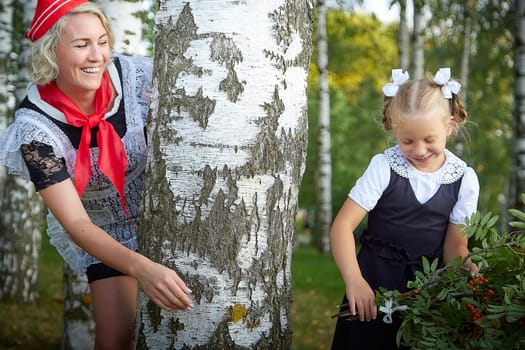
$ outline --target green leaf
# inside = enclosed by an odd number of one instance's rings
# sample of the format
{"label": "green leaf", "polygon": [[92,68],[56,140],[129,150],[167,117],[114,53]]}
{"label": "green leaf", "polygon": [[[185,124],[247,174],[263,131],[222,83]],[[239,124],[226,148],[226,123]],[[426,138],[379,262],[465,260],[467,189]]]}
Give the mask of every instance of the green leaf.
{"label": "green leaf", "polygon": [[522,221],[525,221],[525,213],[517,209],[513,208],[511,208],[510,210],[509,208],[509,213],[513,216]]}
{"label": "green leaf", "polygon": [[489,227],[493,227],[497,221],[498,221],[499,217],[500,216],[496,215],[494,216],[487,222],[487,226]]}
{"label": "green leaf", "polygon": [[422,260],[423,270],[425,274],[428,274],[430,271],[430,267],[428,259],[426,256],[422,256]]}

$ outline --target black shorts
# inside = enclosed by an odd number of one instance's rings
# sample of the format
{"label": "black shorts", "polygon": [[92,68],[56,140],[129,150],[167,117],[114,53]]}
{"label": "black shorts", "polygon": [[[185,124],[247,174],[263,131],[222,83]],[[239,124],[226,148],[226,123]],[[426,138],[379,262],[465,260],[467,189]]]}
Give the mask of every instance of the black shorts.
{"label": "black shorts", "polygon": [[97,263],[91,265],[87,267],[86,274],[87,275],[88,283],[94,282],[94,281],[107,278],[126,275],[125,274],[110,267],[102,263]]}

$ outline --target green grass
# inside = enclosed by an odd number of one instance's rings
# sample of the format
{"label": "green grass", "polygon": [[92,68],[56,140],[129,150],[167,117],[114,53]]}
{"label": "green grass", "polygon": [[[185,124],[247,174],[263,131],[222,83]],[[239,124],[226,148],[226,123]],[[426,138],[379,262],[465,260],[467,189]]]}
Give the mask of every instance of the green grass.
{"label": "green grass", "polygon": [[300,247],[294,252],[292,262],[293,303],[291,307],[292,327],[293,334],[292,341],[292,349],[309,350],[316,350],[329,349],[336,321],[330,316],[337,312],[336,305],[340,303],[344,290],[344,285],[336,266],[330,254],[319,254],[313,247]]}
{"label": "green grass", "polygon": [[[293,334],[292,341],[292,350],[316,350],[329,349],[336,321],[329,316],[337,311],[335,307],[341,299],[344,288],[339,274],[331,256],[327,254],[321,255],[314,248],[302,246],[295,251],[292,261],[293,302],[291,307],[292,327]],[[48,350],[60,348],[62,325],[62,260],[44,235],[41,254],[39,289],[40,297],[37,303],[31,304],[17,304],[0,302],[0,349]]]}
{"label": "green grass", "polygon": [[49,243],[45,235],[42,241],[40,269],[38,285],[40,298],[36,303],[28,304],[21,304],[0,302],[0,349],[49,350],[60,349],[62,325],[62,306],[63,298],[62,281],[63,265],[61,258]]}

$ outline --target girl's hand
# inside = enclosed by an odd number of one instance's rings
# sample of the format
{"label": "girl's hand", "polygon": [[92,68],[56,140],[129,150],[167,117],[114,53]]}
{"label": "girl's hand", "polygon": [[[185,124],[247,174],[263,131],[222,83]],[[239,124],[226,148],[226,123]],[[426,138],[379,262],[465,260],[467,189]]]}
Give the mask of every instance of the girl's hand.
{"label": "girl's hand", "polygon": [[184,282],[175,271],[163,265],[151,261],[147,261],[148,266],[144,270],[137,278],[143,289],[151,300],[160,307],[168,311],[181,310],[189,310],[193,308],[193,302],[188,296],[191,292]]}
{"label": "girl's hand", "polygon": [[374,292],[364,278],[360,276],[360,277],[353,279],[352,282],[347,285],[346,292],[350,313],[354,315],[357,313],[360,321],[369,321],[377,317],[377,308],[375,302],[375,294]]}
{"label": "girl's hand", "polygon": [[464,268],[470,272],[471,276],[474,276],[478,274],[479,273],[479,269],[475,263],[471,262],[466,262],[463,266]]}

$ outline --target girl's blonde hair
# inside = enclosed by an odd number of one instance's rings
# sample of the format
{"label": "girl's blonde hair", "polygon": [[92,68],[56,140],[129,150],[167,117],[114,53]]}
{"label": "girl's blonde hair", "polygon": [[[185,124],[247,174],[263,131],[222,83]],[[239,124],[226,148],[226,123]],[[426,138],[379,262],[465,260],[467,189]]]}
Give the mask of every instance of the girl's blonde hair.
{"label": "girl's blonde hair", "polygon": [[113,49],[115,40],[110,21],[99,4],[92,2],[87,2],[73,9],[61,18],[38,40],[32,43],[32,45],[28,68],[30,78],[37,84],[44,85],[49,83],[55,80],[58,74],[59,68],[56,62],[55,50],[57,46],[65,26],[71,15],[83,13],[90,13],[98,16],[102,24],[108,35],[108,41],[111,49]]}
{"label": "girl's blonde hair", "polygon": [[467,113],[458,94],[453,94],[451,99],[444,98],[441,90],[441,86],[433,81],[432,76],[428,75],[425,78],[417,80],[410,80],[400,85],[396,94],[392,97],[385,96],[384,100],[383,117],[383,125],[386,130],[391,130],[401,123],[407,115],[412,115],[419,111],[425,111],[431,109],[435,109],[441,115],[440,109],[445,122],[451,116],[454,122],[454,130],[456,131],[467,122]]}

